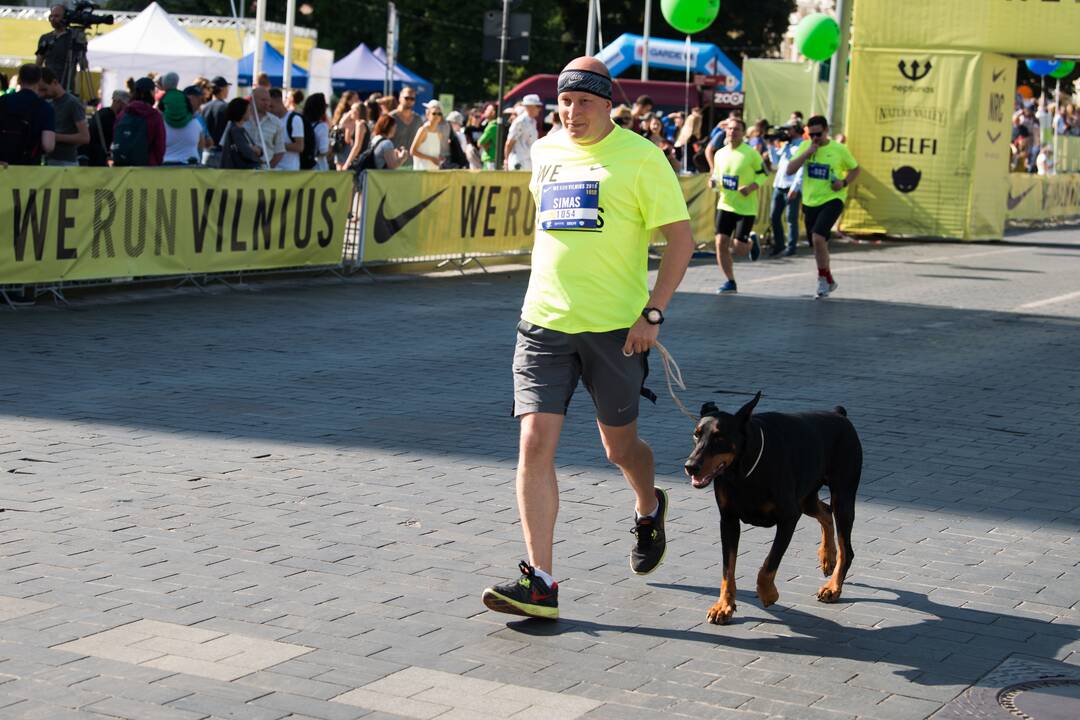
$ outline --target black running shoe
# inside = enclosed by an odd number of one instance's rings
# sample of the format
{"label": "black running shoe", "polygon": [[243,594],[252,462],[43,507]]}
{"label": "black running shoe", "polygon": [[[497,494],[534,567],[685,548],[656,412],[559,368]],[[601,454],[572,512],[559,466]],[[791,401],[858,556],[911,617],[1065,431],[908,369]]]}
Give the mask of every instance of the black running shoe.
{"label": "black running shoe", "polygon": [[488,588],[483,591],[482,600],[490,610],[530,617],[553,620],[558,618],[558,583],[554,583],[549,587],[543,579],[536,575],[534,568],[523,560],[519,564],[522,575],[518,580]]}
{"label": "black running shoe", "polygon": [[631,552],[631,567],[634,573],[640,575],[649,574],[659,566],[664,557],[666,549],[666,539],[664,526],[668,501],[666,490],[656,488],[656,494],[659,505],[655,517],[644,517],[637,520],[635,527],[630,531],[636,535],[637,541]]}

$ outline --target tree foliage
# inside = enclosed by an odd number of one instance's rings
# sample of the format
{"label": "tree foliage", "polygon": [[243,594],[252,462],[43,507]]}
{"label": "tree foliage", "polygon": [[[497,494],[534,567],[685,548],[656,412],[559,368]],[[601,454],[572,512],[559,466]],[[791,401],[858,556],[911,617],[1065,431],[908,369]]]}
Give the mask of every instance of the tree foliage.
{"label": "tree foliage", "polygon": [[[483,13],[502,8],[500,0],[396,0],[400,21],[399,58],[404,65],[433,82],[437,92],[453,93],[459,100],[471,100],[494,97],[498,74],[498,64],[481,61]],[[507,86],[532,74],[557,72],[569,59],[584,54],[588,4],[580,0],[516,0],[512,11],[532,13],[531,49],[528,64],[507,66]],[[710,28],[692,39],[716,44],[738,63],[742,58],[774,55],[786,30],[795,0],[721,0],[720,15]],[[314,9],[310,15],[298,14],[297,24],[318,29],[320,46],[332,50],[339,59],[362,41],[375,48],[385,45],[387,14],[386,0],[297,0],[298,7],[306,2]],[[644,20],[644,0],[601,0],[600,26],[606,43],[625,32],[641,34]],[[231,15],[231,0],[160,0],[164,8],[173,13]],[[660,0],[653,0],[651,24],[653,37],[679,38],[679,34],[667,25],[660,13]],[[282,22],[285,14],[286,0],[267,0],[267,20]],[[149,0],[111,0],[109,8],[139,10],[149,4]],[[652,71],[653,79],[680,79],[677,72]],[[254,17],[254,0],[235,0],[239,9],[240,3],[248,3],[243,14]]]}

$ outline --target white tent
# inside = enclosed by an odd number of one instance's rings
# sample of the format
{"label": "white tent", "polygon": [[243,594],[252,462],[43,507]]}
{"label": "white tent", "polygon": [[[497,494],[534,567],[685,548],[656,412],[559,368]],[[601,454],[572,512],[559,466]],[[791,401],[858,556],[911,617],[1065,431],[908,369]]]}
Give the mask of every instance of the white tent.
{"label": "white tent", "polygon": [[162,74],[175,71],[180,77],[180,88],[190,84],[199,76],[210,78],[221,75],[235,85],[237,78],[237,60],[212,50],[185,29],[155,1],[129,22],[88,42],[87,58],[91,68],[102,69],[102,98],[107,101],[113,90],[123,86],[123,82],[129,77],[140,78],[151,72]]}

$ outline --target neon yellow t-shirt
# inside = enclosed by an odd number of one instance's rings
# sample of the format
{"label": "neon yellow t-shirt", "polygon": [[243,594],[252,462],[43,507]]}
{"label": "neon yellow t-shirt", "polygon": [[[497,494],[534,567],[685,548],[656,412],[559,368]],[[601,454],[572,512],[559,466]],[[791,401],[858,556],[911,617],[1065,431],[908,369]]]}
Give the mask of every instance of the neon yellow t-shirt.
{"label": "neon yellow t-shirt", "polygon": [[834,140],[830,140],[829,144],[819,148],[812,142],[804,142],[799,156],[813,153],[804,164],[802,188],[803,196],[802,201],[804,206],[817,207],[837,198],[846,203],[848,189],[844,187],[839,190],[833,190],[831,186],[832,182],[845,179],[848,173],[859,166],[846,146]]}
{"label": "neon yellow t-shirt", "polygon": [[759,201],[758,189],[744,196],[737,189],[758,181],[758,175],[764,176],[763,158],[751,147],[743,141],[736,149],[727,144],[714,154],[714,169],[713,176],[716,180],[719,193],[718,209],[746,216],[757,216]]}
{"label": "neon yellow t-shirt", "polygon": [[530,279],[521,314],[522,319],[534,325],[566,333],[603,332],[631,327],[648,301],[648,247],[655,228],[690,218],[679,181],[662,151],[648,139],[617,126],[603,140],[593,145],[577,145],[565,131],[544,137],[533,145],[530,188],[537,210],[536,231]]}

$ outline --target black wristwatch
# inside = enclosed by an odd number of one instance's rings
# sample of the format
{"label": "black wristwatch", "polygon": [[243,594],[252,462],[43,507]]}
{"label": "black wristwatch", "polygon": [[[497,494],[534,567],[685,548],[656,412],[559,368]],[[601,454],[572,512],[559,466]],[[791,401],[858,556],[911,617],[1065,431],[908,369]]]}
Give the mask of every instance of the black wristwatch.
{"label": "black wristwatch", "polygon": [[641,311],[641,316],[645,318],[648,323],[654,325],[661,325],[664,321],[664,317],[663,313],[659,308],[653,307],[646,307]]}

